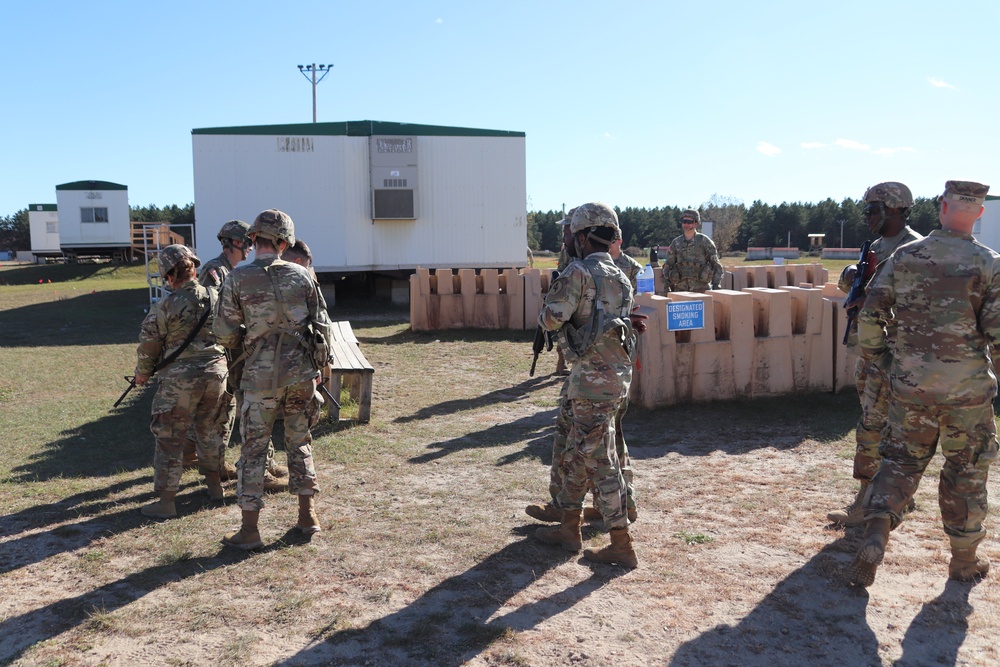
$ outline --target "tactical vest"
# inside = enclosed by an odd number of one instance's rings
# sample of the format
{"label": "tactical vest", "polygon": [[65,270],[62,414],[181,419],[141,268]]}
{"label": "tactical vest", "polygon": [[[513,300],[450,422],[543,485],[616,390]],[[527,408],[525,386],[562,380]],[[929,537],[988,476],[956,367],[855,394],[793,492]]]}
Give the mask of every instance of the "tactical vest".
{"label": "tactical vest", "polygon": [[[595,344],[609,331],[619,330],[619,340],[631,360],[635,362],[635,337],[629,316],[633,305],[632,285],[620,271],[616,280],[607,280],[607,276],[598,275],[595,271],[596,267],[585,261],[581,262],[587,269],[595,284],[596,289],[593,309],[586,323],[579,328],[567,321],[558,331],[557,337],[567,361],[571,363],[583,358]],[[608,289],[621,289],[622,296],[621,307],[616,311],[609,312],[610,305],[605,298]]]}

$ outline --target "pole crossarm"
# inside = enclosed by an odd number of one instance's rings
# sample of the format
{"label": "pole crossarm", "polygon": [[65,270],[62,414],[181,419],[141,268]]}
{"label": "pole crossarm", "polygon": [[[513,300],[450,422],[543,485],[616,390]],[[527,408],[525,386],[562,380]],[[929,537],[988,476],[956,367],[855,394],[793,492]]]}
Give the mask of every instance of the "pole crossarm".
{"label": "pole crossarm", "polygon": [[[332,70],[334,64],[322,64],[318,65],[314,63],[308,65],[298,65],[299,72],[311,83],[312,89],[313,123],[317,123],[316,87]],[[317,72],[321,75],[317,79]]]}

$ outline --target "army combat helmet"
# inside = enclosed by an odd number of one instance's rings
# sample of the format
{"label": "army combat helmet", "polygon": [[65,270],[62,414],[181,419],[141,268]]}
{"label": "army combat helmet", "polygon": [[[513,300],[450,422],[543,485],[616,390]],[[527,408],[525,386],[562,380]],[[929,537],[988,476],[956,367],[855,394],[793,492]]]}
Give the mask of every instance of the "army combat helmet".
{"label": "army combat helmet", "polygon": [[231,240],[235,240],[245,244],[248,240],[247,236],[250,229],[250,225],[242,220],[232,220],[225,223],[221,228],[217,236],[218,240],[224,244]]}
{"label": "army combat helmet", "polygon": [[294,223],[289,215],[276,209],[269,209],[260,213],[256,218],[246,234],[252,239],[256,234],[275,241],[285,241],[290,246],[295,244]]}
{"label": "army combat helmet", "polygon": [[167,276],[183,259],[188,258],[192,260],[194,267],[199,267],[201,262],[191,249],[184,245],[178,244],[173,244],[164,248],[160,251],[158,260],[161,276]]}
{"label": "army combat helmet", "polygon": [[[862,201],[866,224],[873,233],[881,235],[883,229],[888,218],[887,209],[898,209],[903,220],[908,219],[910,211],[914,204],[912,193],[906,185],[898,182],[883,182],[870,187],[866,190]],[[871,215],[877,212],[877,216]]]}
{"label": "army combat helmet", "polygon": [[571,232],[575,234],[590,228],[601,227],[610,227],[618,233],[620,229],[617,215],[611,207],[601,202],[592,202],[580,206],[573,210],[569,223]]}

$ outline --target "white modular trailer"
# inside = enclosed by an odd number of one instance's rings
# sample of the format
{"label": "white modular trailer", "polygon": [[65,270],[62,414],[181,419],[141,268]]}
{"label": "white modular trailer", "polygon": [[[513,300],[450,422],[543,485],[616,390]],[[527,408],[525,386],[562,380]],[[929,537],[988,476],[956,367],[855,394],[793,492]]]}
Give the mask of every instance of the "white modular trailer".
{"label": "white modular trailer", "polygon": [[291,215],[297,235],[310,246],[316,271],[339,273],[411,270],[415,268],[493,268],[525,266],[527,248],[525,133],[372,121],[197,129],[192,131],[197,248],[204,257],[218,253],[217,232],[224,222],[237,218],[251,223],[260,211],[275,207]]}
{"label": "white modular trailer", "polygon": [[33,259],[37,262],[47,257],[61,257],[58,211],[56,204],[29,204],[28,211],[31,253]]}
{"label": "white modular trailer", "polygon": [[980,219],[976,221],[973,231],[973,235],[978,241],[995,250],[1000,251],[1000,197],[988,195],[984,204],[984,212]]}
{"label": "white modular trailer", "polygon": [[132,234],[127,189],[125,185],[102,181],[79,181],[56,186],[57,205],[60,215],[59,224],[60,248],[70,261],[76,256],[91,255],[110,255],[130,259],[132,242]]}

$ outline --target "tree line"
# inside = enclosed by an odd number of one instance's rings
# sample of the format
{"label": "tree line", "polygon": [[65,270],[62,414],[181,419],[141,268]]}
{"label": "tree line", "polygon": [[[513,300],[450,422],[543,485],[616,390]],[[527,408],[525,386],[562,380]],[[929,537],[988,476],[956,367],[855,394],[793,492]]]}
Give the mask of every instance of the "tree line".
{"label": "tree line", "polygon": [[[744,251],[749,247],[792,247],[806,250],[810,248],[809,234],[825,234],[822,245],[833,248],[840,247],[857,248],[872,236],[865,223],[861,200],[845,199],[839,203],[829,198],[818,203],[793,202],[773,205],[757,200],[748,207],[736,199],[716,195],[699,207],[702,221],[714,222],[713,238],[720,251]],[[684,208],[671,206],[659,208],[616,208],[623,237],[623,248],[646,248],[656,245],[668,245],[672,239],[681,234],[680,215]],[[564,216],[561,211],[528,212],[528,243],[532,250],[559,250],[562,243],[562,228],[557,224]],[[938,227],[938,207],[936,198],[916,198],[908,224],[918,232],[925,235]]]}
{"label": "tree line", "polygon": [[[28,209],[21,209],[12,215],[0,216],[0,250],[5,250],[13,252],[31,250]],[[158,222],[165,222],[170,225],[193,224],[195,219],[194,210],[194,203],[182,207],[171,205],[161,208],[154,205],[130,207],[130,221],[135,222],[151,223]]]}
{"label": "tree line", "polygon": [[[744,251],[748,247],[796,247],[802,250],[809,249],[809,234],[825,234],[825,247],[858,247],[871,235],[865,224],[860,200],[846,199],[838,203],[829,198],[818,203],[795,202],[772,205],[756,200],[748,207],[733,198],[715,195],[699,207],[702,220],[714,222],[713,238],[720,251]],[[654,245],[666,245],[681,233],[680,218],[682,207],[667,206],[661,208],[615,207],[622,230],[624,247],[647,248]],[[559,251],[562,243],[562,229],[557,223],[564,217],[561,211],[534,211],[528,213],[528,246],[533,250]],[[0,250],[18,251],[31,249],[27,208],[14,214],[0,217]],[[132,222],[164,222],[173,225],[194,224],[194,204],[181,207],[173,204],[162,208],[153,205],[129,208]],[[925,235],[938,226],[937,200],[933,198],[917,198],[908,224],[920,233]]]}

